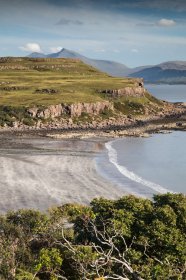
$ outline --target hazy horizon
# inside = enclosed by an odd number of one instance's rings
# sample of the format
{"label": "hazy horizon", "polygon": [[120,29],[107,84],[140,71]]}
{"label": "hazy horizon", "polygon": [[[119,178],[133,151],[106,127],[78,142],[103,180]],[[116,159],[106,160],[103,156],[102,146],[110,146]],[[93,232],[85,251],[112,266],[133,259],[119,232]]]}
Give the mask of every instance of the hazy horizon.
{"label": "hazy horizon", "polygon": [[[68,51],[76,52],[77,53],[83,56],[84,56],[84,54],[73,50],[73,51],[69,49],[64,48],[60,48],[62,49],[56,50],[53,52],[47,52],[49,53],[45,52],[31,52],[29,55],[36,53],[40,53],[46,55],[48,55],[52,53],[58,53],[62,51],[64,49]],[[177,61],[179,60],[175,61],[161,61],[160,63],[156,64],[148,65],[151,66],[155,66],[163,63],[172,62],[186,62],[186,60],[182,61],[184,60]],[[124,65],[129,68],[133,68],[143,66],[149,66],[147,65],[139,65],[132,67],[131,67],[126,64],[122,63]],[[109,61],[121,63],[122,62],[115,61],[108,58],[103,59],[106,61]],[[102,60],[102,58],[98,58],[86,57],[90,59],[95,59]],[[4,56],[7,57],[17,57],[17,56]],[[23,55],[22,56],[18,56],[20,57],[28,57]]]}

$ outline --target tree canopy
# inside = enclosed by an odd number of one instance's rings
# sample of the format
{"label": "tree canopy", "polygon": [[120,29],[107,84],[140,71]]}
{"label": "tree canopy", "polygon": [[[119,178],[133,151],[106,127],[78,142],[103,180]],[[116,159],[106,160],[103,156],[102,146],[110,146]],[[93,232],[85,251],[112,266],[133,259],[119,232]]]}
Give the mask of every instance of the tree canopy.
{"label": "tree canopy", "polygon": [[5,280],[9,279],[24,280],[45,280],[68,279],[73,280],[88,279],[93,280],[100,279],[159,280],[177,280],[186,279],[186,197],[182,194],[168,194],[155,195],[153,200],[139,198],[131,195],[123,197],[117,200],[110,200],[102,198],[94,199],[89,206],[69,204],[50,209],[45,214],[35,210],[20,210],[0,216],[0,279]]}

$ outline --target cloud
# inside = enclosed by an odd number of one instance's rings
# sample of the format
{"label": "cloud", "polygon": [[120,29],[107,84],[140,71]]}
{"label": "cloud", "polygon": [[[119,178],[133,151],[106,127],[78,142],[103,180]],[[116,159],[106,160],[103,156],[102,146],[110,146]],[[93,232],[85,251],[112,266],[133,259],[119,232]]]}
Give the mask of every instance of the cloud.
{"label": "cloud", "polygon": [[82,21],[78,20],[73,20],[62,18],[64,19],[59,20],[56,24],[57,25],[83,25],[84,23]]}
{"label": "cloud", "polygon": [[134,48],[130,50],[132,51],[131,52],[135,53],[139,53],[139,50],[135,48]]}
{"label": "cloud", "polygon": [[41,53],[42,51],[40,45],[36,43],[28,43],[24,46],[19,47],[19,49],[23,50],[21,51],[32,52],[37,52]]}
{"label": "cloud", "polygon": [[60,47],[51,47],[50,50],[53,54],[54,53],[61,51],[62,47],[58,46]]}
{"label": "cloud", "polygon": [[167,19],[163,18],[158,21],[156,22],[142,22],[136,23],[136,26],[143,27],[158,27],[156,26],[163,27],[171,27],[176,25],[176,21],[175,21],[171,19]]}
{"label": "cloud", "polygon": [[166,27],[170,27],[176,25],[176,22],[175,21],[171,19],[167,19],[163,18],[164,19],[159,20],[157,23],[158,26]]}

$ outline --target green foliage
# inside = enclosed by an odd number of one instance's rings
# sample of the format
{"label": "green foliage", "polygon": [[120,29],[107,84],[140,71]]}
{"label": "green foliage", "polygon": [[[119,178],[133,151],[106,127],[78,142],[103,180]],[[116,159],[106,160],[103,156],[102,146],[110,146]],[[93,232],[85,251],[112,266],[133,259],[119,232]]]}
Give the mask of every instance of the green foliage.
{"label": "green foliage", "polygon": [[150,101],[156,104],[161,106],[163,103],[163,102],[150,94],[146,91],[145,93],[145,97]]}
{"label": "green foliage", "polygon": [[35,234],[40,232],[44,232],[47,228],[48,222],[48,216],[35,210],[19,210],[16,212],[8,212],[7,215],[7,220],[9,224],[12,224],[22,229],[25,234]]}
{"label": "green foliage", "polygon": [[33,125],[34,123],[33,119],[30,117],[25,107],[19,106],[20,107],[8,106],[3,105],[2,107],[0,104],[0,126],[2,126],[5,124],[12,126],[14,121],[23,121],[24,124],[29,125]]}
{"label": "green foliage", "polygon": [[21,270],[23,269],[19,269],[18,268],[17,273],[15,280],[34,280],[32,279],[37,280],[39,280],[39,278],[37,277],[34,278],[34,274],[31,273],[27,271]]}
{"label": "green foliage", "polygon": [[34,124],[34,120],[32,118],[28,118],[27,116],[27,118],[23,118],[23,120],[22,120],[24,125],[31,126],[35,125]]}
{"label": "green foliage", "polygon": [[47,249],[49,248],[44,248],[40,251],[38,259],[37,264],[35,267],[35,269],[38,275],[43,274],[45,274],[45,278],[52,280],[56,280],[58,279],[57,275],[60,270],[60,268],[62,264],[62,258],[59,250],[55,248]]}
{"label": "green foliage", "polygon": [[114,108],[119,111],[126,115],[131,114],[136,115],[145,113],[144,112],[144,105],[139,103],[139,102],[134,101],[126,100],[124,103],[119,101],[115,102],[114,103]]}
{"label": "green foliage", "polygon": [[[183,280],[186,276],[186,252],[185,248],[186,240],[185,220],[186,216],[186,197],[182,194],[169,194],[155,195],[153,200],[138,198],[132,195],[123,197],[115,201],[102,198],[93,200],[90,206],[85,206],[74,204],[68,204],[51,209],[48,215],[32,210],[22,210],[8,213],[0,218],[0,279],[30,280],[34,279],[43,280],[69,279],[73,280],[90,279],[104,279],[104,276],[111,277],[118,275],[129,279],[162,280]],[[128,265],[130,269],[121,263],[123,262]]]}

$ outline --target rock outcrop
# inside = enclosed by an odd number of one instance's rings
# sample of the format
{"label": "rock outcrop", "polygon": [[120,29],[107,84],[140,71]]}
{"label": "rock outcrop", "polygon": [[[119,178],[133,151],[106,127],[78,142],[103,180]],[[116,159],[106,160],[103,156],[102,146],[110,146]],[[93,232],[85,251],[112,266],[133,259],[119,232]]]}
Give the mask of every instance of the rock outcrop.
{"label": "rock outcrop", "polygon": [[68,105],[66,104],[61,104],[48,106],[47,108],[37,108],[39,107],[29,108],[27,111],[31,117],[36,118],[45,118],[43,119],[54,118],[63,116],[74,117],[78,117],[82,115],[82,113],[86,113],[90,115],[97,115],[105,111],[106,110],[113,110],[113,104],[108,101],[102,101],[104,102],[88,103],[77,103]]}
{"label": "rock outcrop", "polygon": [[119,89],[107,89],[102,91],[101,93],[107,94],[109,96],[113,98],[124,96],[141,97],[143,97],[146,91],[146,89],[142,86],[138,86],[136,87],[127,87]]}
{"label": "rock outcrop", "polygon": [[136,80],[133,86],[130,86],[118,89],[106,89],[99,92],[101,93],[111,97],[114,98],[125,96],[138,97],[143,97],[146,91],[145,87],[144,89],[144,84],[143,79],[139,78],[136,78]]}
{"label": "rock outcrop", "polygon": [[4,91],[12,91],[25,90],[26,88],[27,87],[13,86],[7,86],[5,87],[1,87],[0,89]]}
{"label": "rock outcrop", "polygon": [[55,94],[59,93],[59,90],[58,90],[51,88],[44,88],[42,89],[36,89],[35,93],[40,94],[40,93],[43,94]]}

